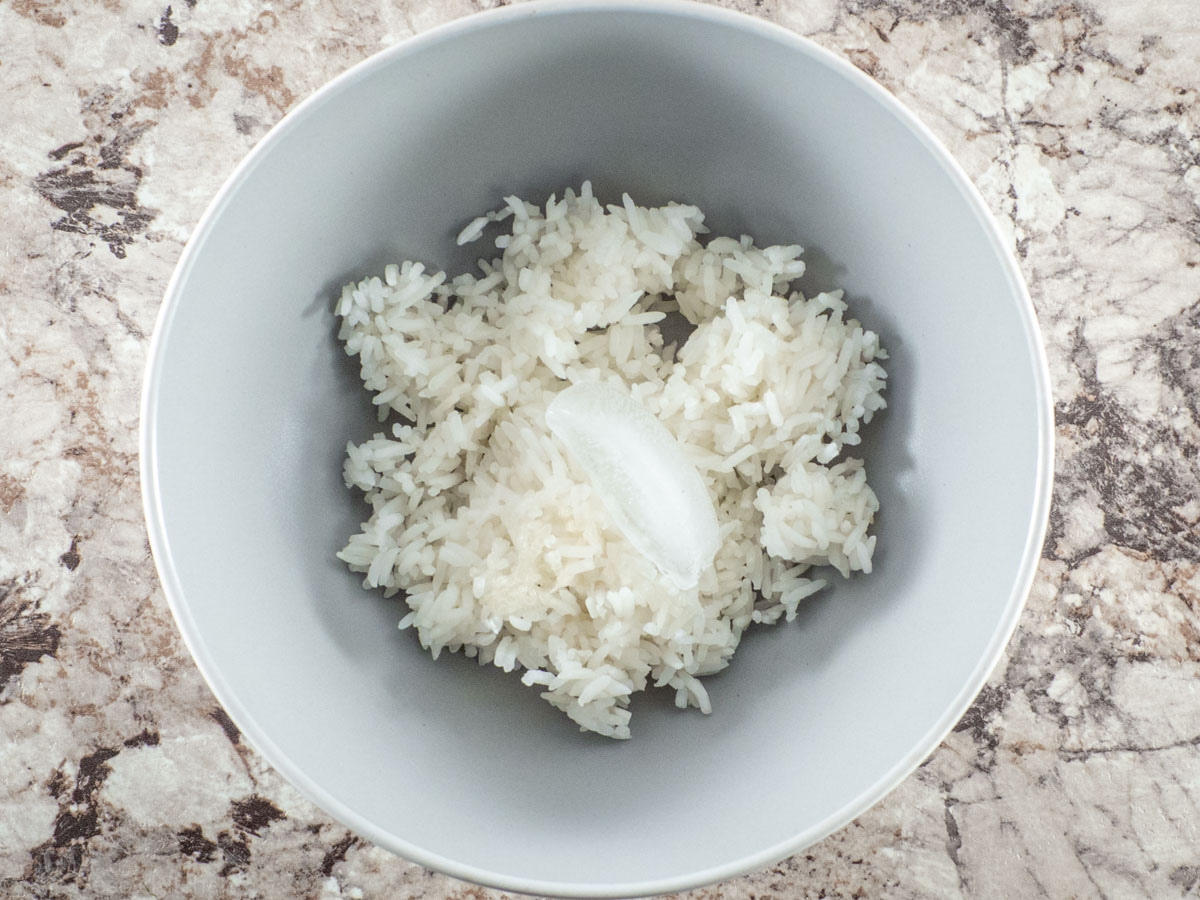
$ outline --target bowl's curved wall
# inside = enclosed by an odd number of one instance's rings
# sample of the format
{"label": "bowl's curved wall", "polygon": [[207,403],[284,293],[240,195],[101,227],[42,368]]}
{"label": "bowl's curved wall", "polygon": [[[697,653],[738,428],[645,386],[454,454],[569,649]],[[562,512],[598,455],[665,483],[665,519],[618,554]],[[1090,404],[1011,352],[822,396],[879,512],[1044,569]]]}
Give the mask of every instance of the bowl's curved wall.
{"label": "bowl's curved wall", "polygon": [[[968,182],[924,130],[887,95],[844,62],[781,30],[718,11],[679,5],[594,6],[524,6],[445,28],[369,60],[306,103],[263,141],[203,219],[172,283],[154,341],[144,404],[143,473],[152,540],[169,599],[202,670],[247,737],[300,788],[375,842],[453,874],[526,890],[616,894],[686,886],[754,867],[820,838],[878,799],[931,750],[976,693],[1013,627],[1036,563],[1049,496],[1049,395],[1033,315],[1016,270]],[[402,610],[363,589],[332,556],[365,513],[340,479],[344,446],[375,431],[369,400],[336,342],[331,304],[341,282],[407,257],[460,269],[480,247],[453,247],[463,223],[510,192],[537,199],[587,177],[611,199],[628,189],[641,204],[675,198],[700,204],[716,233],[751,233],[759,243],[798,241],[810,249],[806,289],[845,287],[853,311],[891,351],[889,408],[872,426],[865,456],[882,503],[876,571],[814,597],[795,624],[751,632],[729,671],[709,680],[713,716],[676,712],[667,698],[636,699],[632,742],[618,744],[582,734],[512,676],[456,658],[433,661],[394,627]]]}

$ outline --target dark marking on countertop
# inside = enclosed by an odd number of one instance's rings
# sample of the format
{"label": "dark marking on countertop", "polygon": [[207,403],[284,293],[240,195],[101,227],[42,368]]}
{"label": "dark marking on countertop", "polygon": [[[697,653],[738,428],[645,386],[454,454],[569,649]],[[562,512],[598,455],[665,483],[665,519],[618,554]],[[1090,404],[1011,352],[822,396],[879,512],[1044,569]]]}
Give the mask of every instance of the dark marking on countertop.
{"label": "dark marking on countertop", "polygon": [[62,160],[68,153],[84,146],[84,142],[79,141],[64,144],[48,153],[48,157],[53,160],[58,161]]}
{"label": "dark marking on countertop", "polygon": [[1054,13],[1041,13],[1017,14],[1005,0],[943,0],[930,4],[901,3],[896,0],[869,0],[856,10],[860,12],[864,9],[881,9],[894,17],[893,29],[902,20],[917,22],[958,18],[981,23],[969,36],[982,44],[984,35],[990,36],[996,43],[1003,57],[1014,62],[1028,62],[1036,56],[1037,50],[1030,32],[1029,21],[1041,18],[1051,18]]}
{"label": "dark marking on countertop", "polygon": [[222,865],[218,875],[223,878],[235,872],[245,871],[249,864],[251,856],[247,840],[243,837],[235,837],[227,831],[221,831],[217,836],[215,841],[205,836],[200,825],[194,824],[176,833],[177,845],[181,853],[194,859],[199,863],[212,863],[220,857]]}
{"label": "dark marking on countertop", "polygon": [[323,857],[320,867],[320,872],[323,877],[327,878],[331,876],[335,866],[346,858],[347,853],[359,840],[356,836],[348,832],[345,836],[332,846]]}
{"label": "dark marking on countertop", "polygon": [[19,675],[26,666],[45,657],[55,657],[62,634],[48,614],[37,611],[38,601],[31,591],[34,576],[28,574],[0,582],[0,690],[12,679]]}
{"label": "dark marking on countertop", "polygon": [[244,135],[251,135],[258,124],[258,120],[252,116],[240,114],[235,112],[232,117],[237,132]]}
{"label": "dark marking on countertop", "polygon": [[58,232],[97,236],[105,242],[115,257],[125,258],[127,246],[145,231],[158,212],[138,204],[137,193],[144,174],[140,167],[129,160],[130,150],[152,126],[151,122],[127,123],[122,119],[113,120],[109,117],[111,134],[94,135],[87,140],[65,144],[48,153],[49,158],[60,163],[68,154],[79,151],[63,164],[37,175],[32,184],[38,194],[65,214],[50,224]]}
{"label": "dark marking on countertop", "polygon": [[222,850],[223,863],[218,875],[225,877],[233,873],[244,871],[248,868],[251,856],[248,842],[245,837],[235,837],[228,832],[222,831],[217,838],[217,845]]}
{"label": "dark marking on countertop", "polygon": [[285,819],[287,815],[267,799],[258,795],[253,795],[247,798],[233,802],[231,808],[233,822],[236,827],[244,832],[258,837],[262,830],[268,828],[273,822]]}
{"label": "dark marking on countertop", "polygon": [[173,9],[169,4],[160,17],[157,29],[157,34],[159,42],[165,46],[171,46],[175,44],[179,36],[179,28],[172,20]]}
{"label": "dark marking on countertop", "polygon": [[127,748],[134,748],[144,746],[160,746],[160,735],[156,732],[147,729],[134,736],[125,740],[122,745]]}
{"label": "dark marking on countertop", "polygon": [[969,734],[977,748],[977,752],[993,753],[999,744],[999,740],[993,728],[994,723],[1003,711],[1008,699],[1008,695],[1004,685],[994,685],[988,684],[983,687],[970,707],[953,729],[954,732]]}
{"label": "dark marking on countertop", "polygon": [[227,714],[222,707],[216,707],[208,714],[222,729],[231,743],[235,745],[240,745],[240,731]]}
{"label": "dark marking on countertop", "polygon": [[197,824],[180,830],[176,835],[179,852],[196,860],[201,863],[206,863],[215,859],[218,848],[216,843],[205,837],[201,827]]}
{"label": "dark marking on countertop", "polygon": [[[99,748],[79,760],[73,789],[68,795],[64,789],[58,793],[59,810],[54,820],[52,837],[31,850],[31,858],[33,881],[42,884],[76,884],[84,861],[86,843],[101,832],[99,792],[111,770],[108,762],[119,754],[117,749]],[[44,896],[60,896],[56,892]]]}
{"label": "dark marking on countertop", "polygon": [[[1150,554],[1163,561],[1200,559],[1200,533],[1175,509],[1189,498],[1200,496],[1199,450],[1183,439],[1168,410],[1153,410],[1147,418],[1126,407],[1097,375],[1097,356],[1079,325],[1075,331],[1071,356],[1084,388],[1068,402],[1059,401],[1054,412],[1058,428],[1071,428],[1080,449],[1059,460],[1046,552],[1051,554],[1064,533],[1063,509],[1089,489],[1097,491],[1104,510],[1103,529],[1116,546]],[[1164,347],[1161,342],[1150,341],[1147,349],[1157,352],[1166,381],[1187,386],[1196,376],[1179,365],[1193,359],[1197,348],[1188,344],[1200,343],[1200,327],[1186,316],[1200,316],[1196,309],[1163,325],[1164,330],[1179,329],[1179,334]],[[1177,452],[1164,453],[1164,448],[1175,448]]]}
{"label": "dark marking on countertop", "polygon": [[69,549],[59,556],[59,563],[70,571],[74,571],[79,565],[81,561],[81,557],[78,551],[78,537],[73,535]]}

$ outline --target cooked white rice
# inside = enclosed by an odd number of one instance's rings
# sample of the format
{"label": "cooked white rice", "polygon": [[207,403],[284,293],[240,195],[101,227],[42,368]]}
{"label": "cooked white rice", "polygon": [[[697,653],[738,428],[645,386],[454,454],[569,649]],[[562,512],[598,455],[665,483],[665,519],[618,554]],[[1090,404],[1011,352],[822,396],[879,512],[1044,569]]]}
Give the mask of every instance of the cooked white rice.
{"label": "cooked white rice", "polygon": [[[616,738],[629,737],[630,695],[651,685],[673,687],[677,706],[711,710],[701,677],[725,668],[748,625],[794,618],[799,603],[826,583],[811,567],[870,572],[875,539],[868,531],[878,506],[861,461],[843,454],[883,402],[885,354],[876,335],[846,317],[840,290],[806,298],[788,287],[803,271],[800,246],[754,247],[749,237],[697,240],[708,232],[697,207],[673,203],[657,208],[600,204],[586,183],[541,207],[517,198],[466,225],[458,242],[475,241],[498,221],[509,229],[493,239],[501,255],[452,280],[410,261],[345,288],[336,307],[346,352],[360,358],[362,378],[389,429],[346,451],[345,481],[365,493],[372,515],[339,555],[372,588],[405,593],[410,610],[401,621],[435,657],[445,648],[522,675],[583,728]],[[605,381],[627,388],[683,445],[711,493],[719,524],[720,548],[696,587],[682,591],[621,534],[585,474],[545,426],[547,404],[569,383]],[[665,346],[659,322],[677,312],[697,327],[681,348]]]}

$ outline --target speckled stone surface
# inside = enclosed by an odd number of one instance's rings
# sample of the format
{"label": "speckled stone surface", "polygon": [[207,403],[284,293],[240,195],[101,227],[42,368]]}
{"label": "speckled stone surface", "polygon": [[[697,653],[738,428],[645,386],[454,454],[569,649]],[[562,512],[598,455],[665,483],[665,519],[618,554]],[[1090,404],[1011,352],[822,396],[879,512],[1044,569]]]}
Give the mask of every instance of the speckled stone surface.
{"label": "speckled stone surface", "polygon": [[[1014,244],[1041,319],[1055,387],[1058,453],[1051,531],[1027,609],[1010,647],[981,696],[934,756],[879,805],[827,840],[770,869],[693,893],[690,897],[1200,897],[1200,50],[1200,6],[1195,1],[727,0],[729,6],[784,24],[847,57],[910,105],[960,159]],[[459,0],[340,2],[0,0],[0,895],[7,897],[500,897],[424,870],[365,843],[305,801],[248,747],[213,699],[179,639],[157,582],[142,520],[137,469],[138,397],[148,338],[170,272],[205,205],[240,158],[286,110],[345,67],[404,37],[490,4]]]}

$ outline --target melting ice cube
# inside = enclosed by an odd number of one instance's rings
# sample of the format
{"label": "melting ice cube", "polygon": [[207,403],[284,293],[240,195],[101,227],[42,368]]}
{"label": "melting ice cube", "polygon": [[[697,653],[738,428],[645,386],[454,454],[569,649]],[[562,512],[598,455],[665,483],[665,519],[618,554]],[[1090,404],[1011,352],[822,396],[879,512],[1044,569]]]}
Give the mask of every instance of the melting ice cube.
{"label": "melting ice cube", "polygon": [[595,490],[600,494],[615,522],[630,542],[682,590],[696,586],[700,575],[712,562],[718,547],[718,528],[712,499],[699,473],[666,427],[626,392],[608,384],[591,383],[569,386],[556,396],[546,411],[546,424],[586,471]]}

